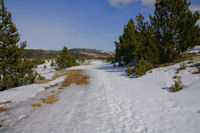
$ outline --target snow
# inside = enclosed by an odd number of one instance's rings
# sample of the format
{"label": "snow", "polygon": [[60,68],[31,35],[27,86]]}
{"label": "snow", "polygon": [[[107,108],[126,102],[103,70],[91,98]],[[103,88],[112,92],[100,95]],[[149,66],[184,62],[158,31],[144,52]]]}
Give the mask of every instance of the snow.
{"label": "snow", "polygon": [[0,92],[0,102],[11,101],[18,104],[19,103],[23,101],[26,101],[28,99],[34,98],[38,93],[45,90],[44,87],[47,87],[53,85],[57,83],[60,83],[64,81],[65,77],[66,76],[61,76],[63,77],[60,77],[54,80],[44,84],[36,84],[23,86],[15,88]]}
{"label": "snow", "polygon": [[[34,98],[28,99],[23,102],[18,104],[17,107],[14,102],[10,111],[0,115],[6,119],[7,128],[2,129],[3,132],[8,133],[63,133],[67,132],[74,133],[180,133],[184,132],[189,133],[199,133],[200,129],[200,88],[199,90],[200,82],[200,74],[195,75],[191,74],[197,68],[188,67],[176,74],[176,69],[181,65],[179,64],[161,68],[153,69],[151,74],[149,71],[145,76],[138,78],[128,78],[124,72],[126,68],[114,68],[113,65],[99,61],[93,61],[89,66],[76,66],[69,69],[83,69],[85,74],[89,74],[91,78],[89,86],[80,86],[73,84],[69,87],[62,89],[62,92],[58,95],[59,101],[51,105],[45,105],[35,108],[29,106],[30,103],[38,101],[44,96],[52,90],[57,90],[58,87],[52,87],[50,90],[40,91]],[[5,100],[14,100],[14,95],[17,97],[29,97],[33,94],[26,92],[26,89],[32,91],[31,86],[23,86],[18,92],[12,89],[9,94],[4,94],[8,91],[0,92],[0,98],[5,95],[10,98]],[[175,75],[180,76],[185,87],[180,92],[173,93],[161,88],[170,87],[174,82],[173,78]],[[64,78],[63,77],[52,82],[51,84],[62,82]],[[47,85],[31,85],[34,86],[43,87]]]}
{"label": "snow", "polygon": [[[52,60],[48,60],[50,61],[46,60],[44,64],[38,65],[36,69],[34,69],[39,75],[40,73],[40,75],[45,77],[45,79],[52,79],[52,77],[53,77],[56,70],[54,69],[56,68],[51,66]],[[44,68],[46,64],[46,69],[44,69]]]}
{"label": "snow", "polygon": [[199,53],[200,51],[200,46],[195,46],[194,48],[187,51],[186,53]]}
{"label": "snow", "polygon": [[102,53],[111,54],[112,55],[114,53],[107,51],[103,50],[99,51]]}

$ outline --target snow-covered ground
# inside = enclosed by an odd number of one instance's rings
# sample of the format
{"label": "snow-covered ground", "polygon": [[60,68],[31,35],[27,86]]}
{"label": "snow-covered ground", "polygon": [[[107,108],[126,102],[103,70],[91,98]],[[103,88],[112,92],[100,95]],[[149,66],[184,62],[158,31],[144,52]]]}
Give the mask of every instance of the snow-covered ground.
{"label": "snow-covered ground", "polygon": [[[34,102],[40,101],[40,98],[46,95],[53,90],[57,90],[58,87],[53,87],[48,90],[42,89],[39,91],[35,87],[35,92],[30,89],[31,94],[25,91],[35,85],[21,87],[21,89],[17,89],[1,92],[0,93],[0,102],[5,102],[1,100],[12,100],[11,105],[1,105],[9,108],[6,112],[0,113],[0,124],[7,124],[7,127],[1,126],[0,132],[11,133],[84,133],[200,133],[200,81],[200,74],[192,75],[191,73],[197,69],[195,68],[188,67],[177,74],[175,69],[179,67],[179,63],[168,67],[153,69],[151,73],[139,78],[128,78],[124,72],[125,68],[113,68],[113,65],[100,62],[102,61],[94,61],[90,66],[76,66],[69,69],[82,69],[86,74],[90,75],[90,84],[87,86],[79,86],[74,84],[69,87],[62,89],[61,93],[58,94],[59,100],[53,104],[49,105],[44,105],[40,107],[31,107],[30,104]],[[174,82],[173,78],[175,75],[180,76],[185,87],[180,92],[173,93],[161,88],[170,87]],[[16,105],[15,100],[19,97],[26,97],[24,101],[20,100]],[[47,85],[38,85],[39,89]],[[61,83],[62,78],[56,80]],[[31,93],[37,93],[33,97]],[[1,98],[2,97],[9,97],[7,99]]]}
{"label": "snow-covered ground", "polygon": [[199,46],[195,46],[193,49],[187,50],[186,54],[187,53],[199,53],[200,51],[200,45],[197,45]]}
{"label": "snow-covered ground", "polygon": [[[56,70],[54,69],[56,68],[51,66],[52,60],[48,60],[50,61],[46,60],[44,64],[38,65],[36,69],[34,69],[37,73],[44,77],[46,78],[44,79],[52,79],[52,77],[53,77]],[[45,67],[46,65],[46,69]],[[55,64],[55,61],[54,62]]]}

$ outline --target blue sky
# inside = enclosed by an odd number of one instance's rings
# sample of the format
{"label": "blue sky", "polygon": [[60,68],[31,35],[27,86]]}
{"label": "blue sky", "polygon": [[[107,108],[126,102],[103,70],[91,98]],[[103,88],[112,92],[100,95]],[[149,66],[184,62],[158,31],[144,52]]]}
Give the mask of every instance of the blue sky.
{"label": "blue sky", "polygon": [[[70,48],[86,48],[99,49],[111,51],[114,51],[115,47],[113,42],[118,40],[119,35],[121,35],[123,31],[123,25],[126,24],[131,17],[135,20],[135,16],[139,13],[143,13],[145,17],[153,13],[154,0],[5,0],[5,4],[8,9],[12,14],[13,20],[17,27],[21,36],[21,41],[27,40],[27,48],[33,48],[56,49],[62,49],[64,45]],[[190,0],[192,4],[191,10],[200,10],[200,0]]]}

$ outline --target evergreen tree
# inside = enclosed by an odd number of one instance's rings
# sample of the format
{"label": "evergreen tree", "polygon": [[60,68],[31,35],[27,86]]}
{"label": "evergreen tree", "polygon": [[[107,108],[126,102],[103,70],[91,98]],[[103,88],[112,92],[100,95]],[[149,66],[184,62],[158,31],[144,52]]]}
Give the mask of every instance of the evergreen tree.
{"label": "evergreen tree", "polygon": [[155,44],[155,39],[153,35],[153,31],[152,27],[148,22],[144,22],[144,16],[141,14],[140,13],[137,17],[137,29],[139,33],[139,40],[141,45],[140,46],[138,54],[140,59],[143,58],[146,60],[150,61],[152,63],[158,63],[158,55],[159,57],[158,49]]}
{"label": "evergreen tree", "polygon": [[127,64],[132,60],[135,58],[136,58],[139,46],[140,45],[138,39],[138,33],[135,27],[134,23],[135,22],[131,19],[125,27],[124,25],[124,31],[123,36],[122,34],[119,38],[119,42],[115,42],[116,48],[115,53],[116,51],[116,54],[115,59],[121,64]]}
{"label": "evergreen tree", "polygon": [[160,62],[166,62],[175,59],[180,56],[181,52],[183,52],[189,48],[190,48],[198,44],[199,44],[199,33],[199,29],[196,23],[199,20],[200,16],[198,12],[192,13],[189,9],[190,3],[185,0],[156,0],[155,9],[155,16],[151,17],[151,21],[153,28],[156,40],[156,44],[159,50],[159,57]]}
{"label": "evergreen tree", "polygon": [[145,75],[147,71],[153,68],[153,65],[151,64],[152,63],[147,60],[144,60],[142,57],[138,62],[134,69],[134,70],[136,74],[136,75],[141,76]]}
{"label": "evergreen tree", "polygon": [[26,44],[26,42],[21,43],[21,44],[22,45],[18,46],[19,39],[20,41],[20,36],[18,32],[14,23],[12,22],[11,13],[7,11],[7,10],[4,5],[4,0],[0,0],[0,49],[0,90],[4,90],[12,87],[16,87],[24,84],[28,84],[33,82],[34,74],[33,76],[32,70],[32,66],[29,65],[28,61],[24,60],[25,61],[21,60],[21,56],[24,48],[25,48]]}
{"label": "evergreen tree", "polygon": [[64,47],[62,51],[61,50],[58,59],[57,57],[56,63],[60,69],[62,69],[76,65],[76,63],[75,59],[71,56],[67,48],[68,47]]}

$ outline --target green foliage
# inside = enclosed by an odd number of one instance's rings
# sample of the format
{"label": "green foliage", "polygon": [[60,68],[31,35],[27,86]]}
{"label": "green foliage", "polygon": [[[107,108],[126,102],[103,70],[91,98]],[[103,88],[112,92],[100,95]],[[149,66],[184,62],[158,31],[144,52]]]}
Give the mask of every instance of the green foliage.
{"label": "green foliage", "polygon": [[85,59],[81,57],[80,60],[82,65],[83,63],[84,65]]}
{"label": "green foliage", "polygon": [[45,62],[45,61],[38,58],[36,58],[30,61],[32,62],[30,63],[34,64],[34,68],[37,68],[37,65],[44,64]]}
{"label": "green foliage", "polygon": [[115,56],[115,60],[121,64],[121,65],[126,64],[127,64],[137,56],[138,51],[140,44],[138,40],[138,33],[135,26],[134,22],[131,18],[130,20],[126,26],[124,26],[124,31],[123,36],[122,34],[119,38],[119,42],[115,42],[116,50],[115,49],[116,54]]}
{"label": "green foliage", "polygon": [[191,48],[199,44],[200,31],[198,25],[197,27],[196,22],[200,19],[200,15],[199,12],[192,13],[189,9],[190,4],[191,3],[186,0],[157,0],[155,6],[155,15],[154,17],[150,17],[153,28],[155,35],[156,40],[156,44],[159,50],[159,60],[161,63],[173,60],[180,56],[181,52],[182,53],[189,48]]}
{"label": "green foliage", "polygon": [[136,75],[143,76],[141,75],[145,75],[145,73],[149,70],[153,68],[153,64],[152,66],[151,62],[148,61],[143,59],[142,57],[138,62],[137,65],[136,65],[134,70],[135,70]]}
{"label": "green foliage", "polygon": [[174,81],[174,85],[173,85],[170,87],[170,91],[174,92],[181,91],[179,90],[183,89],[184,86],[182,84],[181,78],[178,78],[178,79]]}
{"label": "green foliage", "polygon": [[133,70],[129,69],[131,68],[129,66],[126,70],[126,71],[127,76],[131,76],[129,75],[133,74]]}
{"label": "green foliage", "polygon": [[7,10],[4,5],[4,0],[0,0],[0,50],[0,90],[4,90],[10,88],[33,83],[34,81],[35,76],[32,70],[33,64],[29,62],[31,61],[21,59],[22,53],[24,49],[26,46],[26,42],[22,42],[19,47],[18,45],[20,38],[20,36],[18,32],[14,23],[12,22],[11,13],[7,11]]}
{"label": "green foliage", "polygon": [[48,68],[46,67],[48,66],[44,65],[44,69]]}
{"label": "green foliage", "polygon": [[62,51],[60,52],[59,56],[56,61],[56,63],[60,69],[62,69],[73,66],[77,65],[76,61],[75,60],[70,54],[67,48],[68,47],[64,47]]}
{"label": "green foliage", "polygon": [[[147,64],[162,64],[163,63],[174,61],[178,59],[181,58],[183,53],[190,48],[193,48],[195,46],[200,44],[200,27],[197,25],[197,21],[200,20],[200,13],[197,10],[196,12],[192,12],[190,11],[189,7],[191,3],[186,0],[156,0],[154,16],[149,16],[150,22],[145,22],[144,20],[145,20],[144,16],[142,14],[140,14],[136,17],[137,26],[135,26],[133,20],[132,19],[128,22],[128,24],[124,27],[124,33],[119,37],[119,42],[115,42],[115,46],[116,46],[115,52],[115,62],[118,62],[119,66],[122,66],[130,63],[131,65],[132,61],[137,61],[136,64],[137,64],[136,69],[138,75],[144,75],[145,73],[148,70],[147,68],[150,67],[151,68],[151,65],[148,66]],[[146,60],[148,63],[146,64],[148,67],[144,66],[141,65],[141,61]],[[184,67],[181,67],[182,70]],[[140,60],[140,63],[138,61]],[[141,67],[138,66],[141,65]]]}
{"label": "green foliage", "polygon": [[152,63],[158,63],[158,59],[159,55],[158,49],[155,44],[155,39],[153,35],[153,29],[152,27],[148,22],[144,22],[144,18],[142,14],[139,14],[137,17],[137,27],[139,34],[139,40],[142,45],[140,45],[138,54],[139,58],[144,58],[146,60],[150,61]]}
{"label": "green foliage", "polygon": [[52,59],[51,63],[51,67],[54,67],[55,65],[54,61]]}

